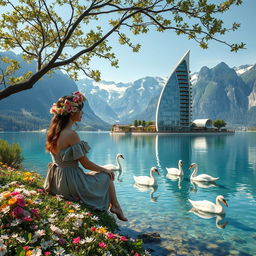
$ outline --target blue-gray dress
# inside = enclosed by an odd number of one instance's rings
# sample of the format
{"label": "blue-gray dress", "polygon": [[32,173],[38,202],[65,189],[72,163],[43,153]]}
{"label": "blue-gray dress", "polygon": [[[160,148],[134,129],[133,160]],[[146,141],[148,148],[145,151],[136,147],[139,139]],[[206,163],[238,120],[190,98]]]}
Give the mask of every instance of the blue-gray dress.
{"label": "blue-gray dress", "polygon": [[109,206],[110,201],[109,192],[108,187],[109,189],[110,178],[108,174],[91,171],[92,172],[85,172],[79,167],[79,163],[78,159],[87,153],[90,149],[89,145],[86,142],[82,141],[78,143],[61,150],[59,152],[57,155],[51,154],[53,162],[48,164],[48,172],[45,181],[44,186],[45,190],[55,195],[62,195],[66,200],[75,201],[80,201],[85,204],[95,209],[102,210],[107,210]]}

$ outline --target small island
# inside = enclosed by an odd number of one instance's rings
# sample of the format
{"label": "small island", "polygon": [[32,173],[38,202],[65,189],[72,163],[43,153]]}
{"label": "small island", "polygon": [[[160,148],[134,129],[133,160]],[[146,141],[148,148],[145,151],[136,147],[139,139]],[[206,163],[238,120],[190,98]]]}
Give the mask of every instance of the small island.
{"label": "small island", "polygon": [[154,121],[134,120],[133,124],[116,124],[112,125],[110,133],[125,134],[149,134],[153,133],[157,134],[180,133],[224,133],[233,134],[236,130],[225,128],[227,124],[224,120],[217,120],[213,121],[209,119],[197,119],[192,122],[190,127],[185,128],[177,126],[170,126],[169,129],[158,131],[158,127]]}

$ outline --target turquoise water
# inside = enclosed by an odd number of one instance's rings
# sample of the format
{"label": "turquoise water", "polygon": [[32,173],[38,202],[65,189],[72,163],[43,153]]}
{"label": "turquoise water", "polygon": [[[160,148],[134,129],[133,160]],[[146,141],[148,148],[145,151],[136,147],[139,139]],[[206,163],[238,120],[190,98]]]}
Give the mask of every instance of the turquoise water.
{"label": "turquoise water", "polygon": [[[113,135],[107,133],[86,133],[80,132],[81,140],[86,140],[92,148],[88,156],[93,161],[102,165],[115,162],[116,153],[122,153],[126,160],[122,160],[123,172],[121,176],[122,181],[116,183],[116,188],[119,200],[129,221],[128,223],[119,222],[121,231],[129,235],[135,236],[142,233],[151,232],[158,232],[161,236],[160,243],[146,244],[147,248],[153,249],[152,255],[256,255],[256,133],[237,133],[233,135]],[[45,133],[0,133],[0,138],[20,144],[25,158],[24,166],[29,169],[36,170],[45,176],[50,157],[44,150]],[[217,195],[223,195],[228,201],[229,208],[225,208],[227,214],[221,219],[211,216],[213,218],[203,218],[188,211],[192,208],[187,199],[198,200],[204,199],[214,201]],[[193,162],[199,163],[199,173],[206,173],[220,178],[215,187],[203,188],[189,182],[190,172],[187,167]],[[158,186],[157,190],[134,188],[133,175],[148,175],[151,166],[158,166],[161,176],[157,176]],[[184,178],[180,181],[166,178],[166,167],[176,167],[179,159],[183,160]]]}

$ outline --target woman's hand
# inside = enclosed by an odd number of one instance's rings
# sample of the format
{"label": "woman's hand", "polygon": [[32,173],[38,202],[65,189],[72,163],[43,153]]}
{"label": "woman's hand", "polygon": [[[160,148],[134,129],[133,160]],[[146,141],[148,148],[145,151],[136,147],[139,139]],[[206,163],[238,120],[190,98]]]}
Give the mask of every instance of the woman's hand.
{"label": "woman's hand", "polygon": [[111,180],[114,180],[115,176],[113,171],[109,169],[105,169],[105,171],[104,172],[110,176]]}

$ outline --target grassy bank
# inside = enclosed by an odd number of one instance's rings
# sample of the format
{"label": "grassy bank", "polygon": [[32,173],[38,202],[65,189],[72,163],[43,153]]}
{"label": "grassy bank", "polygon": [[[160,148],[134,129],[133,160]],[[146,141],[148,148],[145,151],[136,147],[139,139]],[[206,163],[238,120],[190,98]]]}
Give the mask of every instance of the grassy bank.
{"label": "grassy bank", "polygon": [[68,256],[94,256],[99,255],[110,256],[135,255],[133,256],[146,255],[150,255],[143,249],[141,240],[137,240],[126,237],[116,232],[117,226],[114,218],[106,212],[94,211],[79,203],[67,201],[59,196],[53,196],[45,193],[42,186],[43,180],[39,173],[17,170],[9,167],[0,163],[0,256],[6,255],[11,256],[17,255],[22,256],[57,255]]}

